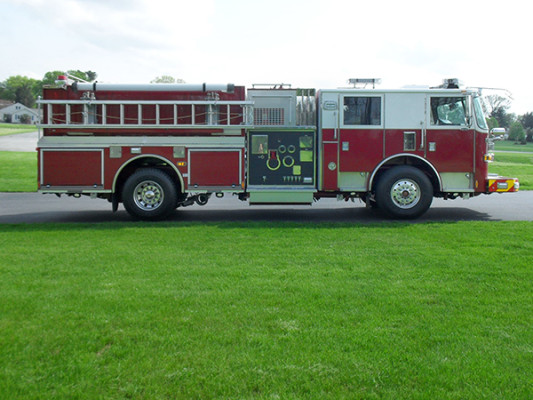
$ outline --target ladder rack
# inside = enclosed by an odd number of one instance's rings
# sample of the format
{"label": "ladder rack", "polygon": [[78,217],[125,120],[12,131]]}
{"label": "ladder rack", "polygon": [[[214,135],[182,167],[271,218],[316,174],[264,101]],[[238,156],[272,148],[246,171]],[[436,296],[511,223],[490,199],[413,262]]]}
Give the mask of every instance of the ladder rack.
{"label": "ladder rack", "polygon": [[37,103],[44,108],[44,117],[39,128],[73,128],[77,129],[86,128],[90,129],[101,128],[121,128],[128,129],[143,128],[158,129],[181,128],[207,128],[234,127],[245,128],[253,126],[253,101],[222,101],[218,100],[198,101],[153,101],[83,100],[47,100],[39,99]]}

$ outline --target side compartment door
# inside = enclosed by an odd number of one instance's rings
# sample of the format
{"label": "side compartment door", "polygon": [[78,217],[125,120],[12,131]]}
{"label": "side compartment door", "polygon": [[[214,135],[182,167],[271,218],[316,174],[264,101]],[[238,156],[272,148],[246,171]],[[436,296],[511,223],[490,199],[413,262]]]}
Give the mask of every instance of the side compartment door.
{"label": "side compartment door", "polygon": [[104,172],[103,159],[104,149],[46,149],[40,148],[40,172],[39,183],[41,188],[86,188],[90,189],[101,188],[104,186]]}
{"label": "side compartment door", "polygon": [[188,163],[189,167],[188,180],[188,184],[189,190],[195,189],[210,190],[233,190],[241,185],[243,180],[242,149],[216,149],[194,148],[188,150]]}

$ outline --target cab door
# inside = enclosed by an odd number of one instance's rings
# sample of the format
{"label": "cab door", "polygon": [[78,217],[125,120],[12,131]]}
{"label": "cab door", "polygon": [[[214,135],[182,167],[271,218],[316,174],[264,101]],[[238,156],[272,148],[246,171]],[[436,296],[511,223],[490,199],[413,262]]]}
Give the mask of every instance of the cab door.
{"label": "cab door", "polygon": [[427,94],[427,129],[425,134],[424,143],[426,158],[438,171],[442,181],[443,191],[469,192],[474,190],[474,177],[475,169],[474,165],[475,131],[469,117],[471,115],[469,97],[457,93],[443,94]]}
{"label": "cab door", "polygon": [[386,159],[398,154],[411,154],[421,157],[425,157],[426,109],[426,94],[423,92],[392,92],[385,95],[386,124],[384,146],[384,158]]}

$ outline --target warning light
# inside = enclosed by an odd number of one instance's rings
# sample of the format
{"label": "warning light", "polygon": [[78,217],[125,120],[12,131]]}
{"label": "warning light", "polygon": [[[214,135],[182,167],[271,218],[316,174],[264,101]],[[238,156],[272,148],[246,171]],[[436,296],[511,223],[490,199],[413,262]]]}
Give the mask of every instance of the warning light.
{"label": "warning light", "polygon": [[494,160],[494,155],[493,153],[489,153],[484,155],[484,161],[487,163],[493,162]]}
{"label": "warning light", "polygon": [[68,77],[65,75],[59,75],[55,81],[55,84],[60,87],[64,87],[68,85],[69,83]]}

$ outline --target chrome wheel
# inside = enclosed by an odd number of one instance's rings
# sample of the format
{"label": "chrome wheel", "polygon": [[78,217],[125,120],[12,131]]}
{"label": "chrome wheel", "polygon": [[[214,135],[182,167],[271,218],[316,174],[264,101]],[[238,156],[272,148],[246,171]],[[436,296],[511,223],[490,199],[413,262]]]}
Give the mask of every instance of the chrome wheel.
{"label": "chrome wheel", "polygon": [[416,218],[423,214],[430,207],[433,196],[433,187],[431,182],[427,175],[422,171],[412,166],[402,166],[393,167],[384,172],[379,178],[375,188],[375,197],[378,207],[391,217],[405,219]]}
{"label": "chrome wheel", "polygon": [[125,208],[133,217],[148,220],[152,220],[161,219],[169,215],[176,207],[178,197],[178,193],[175,181],[164,171],[153,168],[147,168],[138,170],[129,177],[124,184],[121,197]]}
{"label": "chrome wheel", "polygon": [[408,209],[413,207],[417,205],[420,200],[421,196],[421,192],[419,186],[415,181],[408,179],[402,179],[397,181],[392,185],[390,193],[392,200],[396,206],[402,209]]}
{"label": "chrome wheel", "polygon": [[136,205],[142,210],[149,211],[157,209],[161,205],[164,200],[164,191],[158,183],[154,181],[143,181],[136,186],[134,190],[134,200]]}

